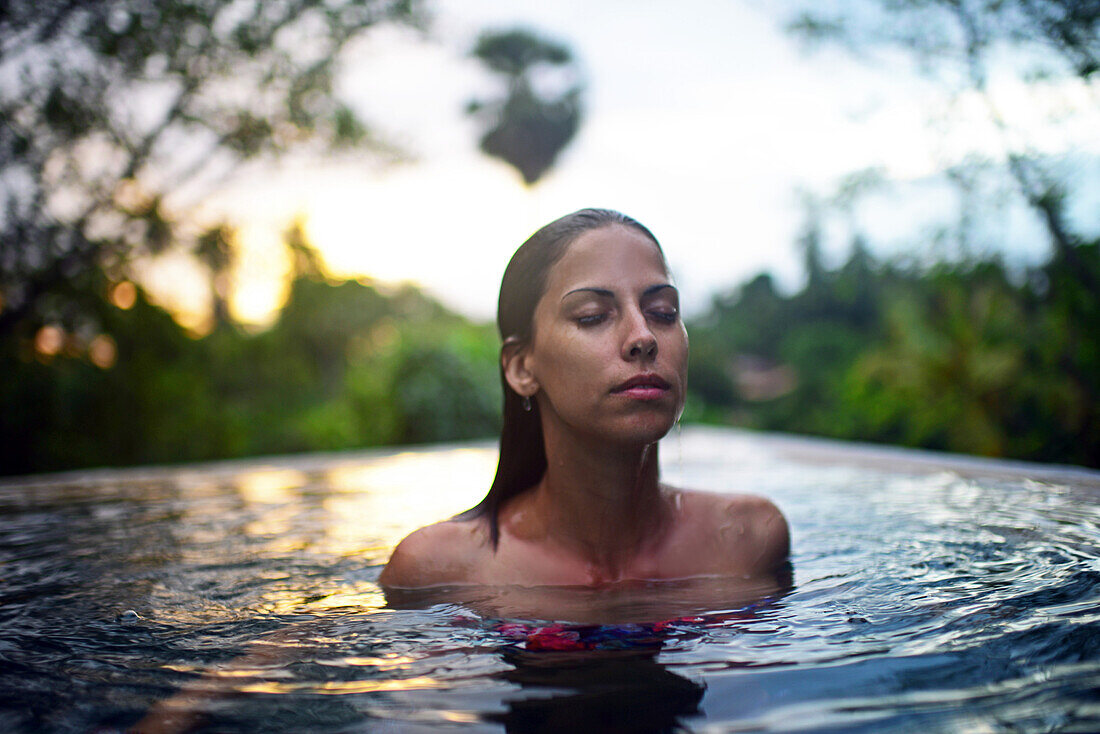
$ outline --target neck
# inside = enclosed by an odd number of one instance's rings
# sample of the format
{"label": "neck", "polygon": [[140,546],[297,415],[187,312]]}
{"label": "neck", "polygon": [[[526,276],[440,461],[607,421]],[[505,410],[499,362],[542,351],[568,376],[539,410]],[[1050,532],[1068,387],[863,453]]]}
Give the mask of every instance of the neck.
{"label": "neck", "polygon": [[534,495],[535,510],[547,535],[602,573],[614,578],[632,560],[658,539],[667,522],[668,513],[658,481],[657,444],[627,447],[599,445],[582,437],[549,431],[545,436],[548,463],[547,470]]}

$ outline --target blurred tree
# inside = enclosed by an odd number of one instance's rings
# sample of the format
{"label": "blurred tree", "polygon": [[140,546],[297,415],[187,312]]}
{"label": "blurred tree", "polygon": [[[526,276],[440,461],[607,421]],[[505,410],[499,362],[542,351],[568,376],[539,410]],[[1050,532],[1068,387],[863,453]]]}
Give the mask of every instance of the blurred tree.
{"label": "blurred tree", "polygon": [[[1037,213],[1059,257],[1074,263],[1093,290],[1100,290],[1100,285],[1075,249],[1088,240],[1073,230],[1066,217],[1067,183],[1058,171],[1058,159],[1040,153],[1022,125],[1016,125],[990,87],[994,77],[1012,77],[1023,87],[1048,96],[1057,81],[1078,80],[1095,91],[1095,81],[1100,70],[1100,4],[1094,0],[842,0],[826,4],[816,3],[799,12],[788,28],[813,42],[838,42],[859,53],[878,48],[901,49],[914,56],[924,70],[946,84],[952,91],[978,94],[1000,139],[999,171],[1007,173],[1022,197]],[[1066,118],[1073,106],[1063,103],[1058,115]]]}
{"label": "blurred tree", "polygon": [[788,296],[776,292],[768,275],[758,276],[723,298],[716,298],[709,312],[691,323],[692,355],[689,376],[691,417],[762,428],[999,456],[1100,466],[1100,293],[1088,288],[1077,264],[1084,264],[1092,278],[1100,278],[1100,241],[1075,246],[1076,265],[1055,254],[1020,282],[996,257],[971,257],[925,265],[875,262],[858,236],[854,237],[848,261],[837,270],[821,269],[815,282]]}
{"label": "blurred tree", "polygon": [[857,405],[856,418],[862,432],[912,445],[1002,457],[1011,450],[1007,416],[1013,408],[1012,391],[1023,379],[1026,346],[1019,337],[1018,328],[1023,319],[1020,299],[1000,268],[988,262],[965,268],[941,266],[913,286],[891,294],[887,308],[887,334],[883,344],[868,348],[853,366],[847,382],[847,399],[837,407]]}
{"label": "blurred tree", "polygon": [[[90,299],[82,305],[92,311],[103,332],[79,333],[47,324],[30,342],[0,339],[0,475],[93,466],[201,460],[260,454],[343,449],[393,443],[450,440],[489,436],[498,426],[499,392],[495,362],[498,340],[491,326],[471,324],[411,286],[389,289],[358,281],[335,281],[307,273],[294,279],[288,304],[272,328],[254,335],[235,328],[217,328],[201,338],[190,337],[166,311],[150,303],[141,288],[132,284],[132,299]],[[304,239],[296,242],[304,262],[313,261],[312,249]]]}
{"label": "blurred tree", "polygon": [[815,203],[809,200],[803,203],[807,211],[807,220],[797,240],[797,247],[802,251],[804,271],[807,279],[806,292],[810,294],[824,290],[826,277],[826,270],[822,259],[821,246],[822,237],[821,226],[821,218]]}
{"label": "blurred tree", "polygon": [[292,272],[295,280],[300,279],[325,280],[325,271],[322,259],[319,252],[309,243],[305,230],[305,221],[300,217],[294,220],[288,229],[284,232],[283,241],[290,254],[292,263]]}
{"label": "blurred tree", "polygon": [[1029,382],[1027,400],[1013,421],[1013,427],[1027,438],[1028,446],[1036,458],[1100,466],[1100,291],[1090,284],[1100,282],[1100,237],[1073,249],[1075,257],[1071,260],[1056,254],[1033,278],[1032,297],[1027,305],[1032,314],[1027,325],[1032,346],[1031,366],[1036,375]]}
{"label": "blurred tree", "polygon": [[986,79],[992,53],[1008,45],[1029,56],[1022,59],[1033,72],[1045,76],[1068,73],[1087,79],[1100,70],[1100,6],[1093,0],[839,0],[831,3],[815,3],[813,7],[799,11],[787,27],[812,41],[842,42],[854,49],[883,44],[908,49],[918,54],[920,61],[931,69],[941,68],[944,63],[964,67],[964,74],[974,82]]}
{"label": "blurred tree", "polygon": [[[958,225],[931,240],[957,239],[959,260],[954,266],[935,264],[924,274],[914,270],[898,280],[885,271],[873,277],[887,302],[886,335],[867,343],[845,379],[845,398],[837,404],[835,427],[840,433],[941,448],[1097,465],[1100,461],[1100,278],[1095,233],[1087,234],[1066,213],[1077,195],[1070,174],[1090,152],[1054,149],[1034,136],[1035,112],[1050,109],[1046,132],[1094,112],[1100,68],[1100,4],[1093,0],[839,0],[829,3],[797,3],[805,9],[789,26],[808,40],[842,43],[859,55],[901,51],[950,92],[958,110],[974,110],[974,100],[983,105],[995,153],[973,153],[946,168],[946,179],[959,189],[961,208]],[[1013,189],[1034,212],[1050,238],[1051,254],[1045,266],[1029,272],[1027,284],[1010,277],[996,260],[976,259],[971,245],[980,220],[997,216],[999,196]],[[940,123],[950,124],[951,103]]]}
{"label": "blurred tree", "polygon": [[583,89],[576,64],[568,47],[521,29],[502,32],[485,32],[479,39],[471,54],[505,78],[507,87],[503,98],[488,102],[476,100],[469,102],[467,112],[485,120],[488,128],[481,138],[480,147],[486,154],[503,160],[518,170],[527,185],[535,184],[551,167],[559,154],[575,135],[582,117],[581,93]]}
{"label": "blurred tree", "polygon": [[235,230],[227,224],[223,223],[208,229],[197,238],[193,252],[209,272],[213,305],[213,313],[215,324],[227,324],[230,320],[229,308],[230,286],[230,270],[235,259],[236,249],[234,244]]}
{"label": "blurred tree", "polygon": [[[183,190],[208,185],[243,162],[305,146],[321,150],[370,142],[365,127],[333,93],[333,74],[342,49],[368,29],[385,22],[418,23],[420,16],[416,0],[33,0],[11,0],[0,14],[0,261],[0,336],[11,333],[21,321],[31,330],[41,323],[73,321],[89,310],[69,296],[73,289],[88,292],[102,271],[110,282],[125,278],[135,257],[157,253],[177,242],[177,227],[168,200]],[[201,251],[217,260],[223,253],[217,234],[196,240]]]}

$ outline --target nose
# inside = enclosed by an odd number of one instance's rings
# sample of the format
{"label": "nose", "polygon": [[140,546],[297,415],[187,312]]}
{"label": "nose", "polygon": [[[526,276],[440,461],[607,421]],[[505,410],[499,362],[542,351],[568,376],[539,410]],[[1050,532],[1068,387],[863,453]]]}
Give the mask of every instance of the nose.
{"label": "nose", "polygon": [[630,358],[637,358],[642,355],[650,359],[656,356],[657,350],[656,340],[650,336],[648,340],[644,341],[637,341],[632,344],[629,351]]}
{"label": "nose", "polygon": [[629,330],[624,340],[622,354],[623,358],[629,361],[641,359],[651,360],[656,357],[658,348],[657,341],[643,314],[637,313],[629,322]]}

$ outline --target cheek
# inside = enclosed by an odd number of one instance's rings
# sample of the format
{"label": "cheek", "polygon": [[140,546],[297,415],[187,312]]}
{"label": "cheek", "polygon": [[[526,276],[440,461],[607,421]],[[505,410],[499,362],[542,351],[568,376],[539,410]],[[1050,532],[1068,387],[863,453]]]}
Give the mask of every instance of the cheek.
{"label": "cheek", "polygon": [[609,361],[605,346],[600,342],[593,343],[582,334],[547,335],[547,339],[540,345],[536,370],[536,376],[543,388],[565,387],[569,392],[576,393],[583,390],[583,386],[589,382],[598,383],[598,377]]}
{"label": "cheek", "polygon": [[686,371],[689,350],[688,345],[688,339],[686,331],[681,329],[678,333],[671,335],[667,345],[666,350],[671,360],[681,372]]}
{"label": "cheek", "polygon": [[556,364],[566,372],[566,376],[572,378],[580,378],[594,376],[601,367],[607,363],[606,348],[600,343],[594,343],[589,339],[585,339],[583,334],[575,334],[558,342],[553,358]]}

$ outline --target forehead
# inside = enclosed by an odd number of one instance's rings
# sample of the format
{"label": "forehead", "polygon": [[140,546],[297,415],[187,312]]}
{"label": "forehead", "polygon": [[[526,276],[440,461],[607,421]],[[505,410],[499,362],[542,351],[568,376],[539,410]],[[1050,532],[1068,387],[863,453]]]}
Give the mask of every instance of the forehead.
{"label": "forehead", "polygon": [[547,293],[557,292],[583,286],[606,287],[637,281],[646,285],[669,281],[667,266],[657,245],[645,235],[630,227],[616,224],[585,232],[573,242],[552,269],[547,280]]}

